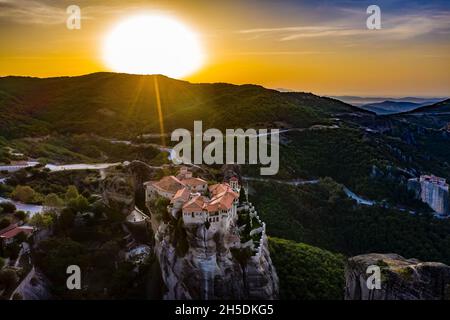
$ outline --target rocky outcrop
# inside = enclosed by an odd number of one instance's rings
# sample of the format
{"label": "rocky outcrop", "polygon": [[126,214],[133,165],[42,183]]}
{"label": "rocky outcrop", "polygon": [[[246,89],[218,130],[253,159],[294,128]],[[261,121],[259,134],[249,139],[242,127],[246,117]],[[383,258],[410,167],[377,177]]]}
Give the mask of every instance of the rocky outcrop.
{"label": "rocky outcrop", "polygon": [[179,251],[179,231],[177,238],[178,244],[174,244],[175,228],[168,224],[161,224],[156,235],[155,251],[160,263],[163,279],[168,290],[163,298],[168,299],[276,299],[278,295],[278,279],[269,254],[266,240],[260,257],[252,256],[244,259],[233,255],[229,245],[230,235],[219,232],[211,232],[206,225],[191,225],[184,227],[188,247],[185,253]]}
{"label": "rocky outcrop", "polygon": [[[396,254],[377,254],[373,253],[353,257],[348,260],[345,273],[346,282],[345,293],[345,299],[350,300],[436,300],[449,299],[450,287],[450,267],[444,264],[435,262],[424,262],[414,259],[406,259]],[[373,273],[366,273],[369,266],[377,266],[380,268],[381,282],[381,289],[374,288],[369,290],[367,284],[367,280]]]}
{"label": "rocky outcrop", "polygon": [[155,179],[158,170],[151,167],[141,161],[133,161],[124,167],[119,168],[111,168],[105,172],[105,177],[101,182],[100,187],[104,203],[109,207],[114,210],[121,212],[125,215],[129,215],[135,208],[135,200],[145,197],[144,196],[143,182]]}
{"label": "rocky outcrop", "polygon": [[127,174],[129,174],[132,179],[133,188],[136,193],[143,195],[145,191],[143,185],[144,182],[156,179],[156,175],[160,170],[155,168],[148,165],[144,162],[137,160],[133,160],[135,161],[130,162],[128,166],[125,167]]}
{"label": "rocky outcrop", "polygon": [[129,215],[133,210],[135,206],[135,193],[132,178],[128,173],[124,172],[116,172],[112,173],[108,173],[101,183],[101,189],[103,201],[108,207],[117,212],[121,212],[125,215]]}
{"label": "rocky outcrop", "polygon": [[271,260],[268,245],[267,237],[264,234],[261,257],[254,257],[250,258],[244,268],[245,276],[245,284],[249,299],[265,300],[266,299],[274,299],[278,298],[279,290],[279,280]]}
{"label": "rocky outcrop", "polygon": [[16,289],[12,295],[14,300],[18,295],[22,300],[47,300],[52,299],[49,280],[45,276],[42,272],[33,268],[29,273],[22,281]]}

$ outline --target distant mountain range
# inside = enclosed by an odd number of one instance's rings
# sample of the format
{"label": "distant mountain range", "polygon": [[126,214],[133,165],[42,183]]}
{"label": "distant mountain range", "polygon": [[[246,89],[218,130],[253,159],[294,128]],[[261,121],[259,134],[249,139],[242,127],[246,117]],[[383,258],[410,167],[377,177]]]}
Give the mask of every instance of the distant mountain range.
{"label": "distant mountain range", "polygon": [[421,104],[432,104],[444,100],[448,97],[402,97],[398,98],[388,97],[370,97],[348,96],[331,96],[329,97],[334,98],[355,106],[361,106],[369,104],[381,103],[386,101],[399,102],[407,102]]}
{"label": "distant mountain range", "polygon": [[433,114],[442,114],[446,113],[450,114],[450,99],[447,99],[431,105],[425,105],[408,112],[407,113],[411,114],[415,114],[424,113],[432,115]]}
{"label": "distant mountain range", "polygon": [[411,111],[418,108],[425,106],[431,105],[446,99],[442,97],[431,98],[427,97],[409,97],[397,98],[375,97],[340,96],[334,97],[335,98],[365,110],[374,112],[379,115],[384,115],[400,113]]}
{"label": "distant mountain range", "polygon": [[379,115],[393,114],[398,113],[410,111],[418,108],[425,105],[429,105],[429,102],[421,103],[408,102],[398,101],[392,101],[389,100],[378,103],[367,104],[360,106],[360,108],[377,113]]}

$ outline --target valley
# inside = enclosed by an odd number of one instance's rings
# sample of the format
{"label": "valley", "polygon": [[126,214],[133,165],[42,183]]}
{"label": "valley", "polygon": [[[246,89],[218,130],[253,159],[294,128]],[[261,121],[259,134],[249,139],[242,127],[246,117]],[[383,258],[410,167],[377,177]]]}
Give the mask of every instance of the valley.
{"label": "valley", "polygon": [[[161,261],[181,269],[181,259],[154,254],[157,226],[134,224],[126,219],[135,208],[154,223],[155,215],[149,212],[145,202],[144,182],[176,174],[180,168],[170,161],[172,146],[168,133],[177,128],[193,130],[194,120],[202,120],[205,126],[217,128],[280,128],[280,171],[268,179],[260,176],[260,165],[242,164],[237,170],[250,199],[266,227],[267,241],[265,245],[279,279],[279,297],[291,299],[343,299],[344,261],[351,256],[376,252],[391,252],[409,258],[450,263],[450,219],[439,217],[408,188],[409,179],[431,174],[450,180],[450,133],[445,126],[449,121],[446,109],[449,102],[439,102],[438,106],[394,115],[377,115],[337,100],[306,93],[280,92],[254,85],[194,84],[161,76],[143,76],[108,73],[96,73],[78,77],[46,78],[0,77],[0,200],[13,199],[16,209],[10,213],[0,212],[0,219],[11,224],[18,223],[33,227],[43,236],[35,238],[31,255],[34,264],[53,284],[52,295],[65,298],[163,298],[169,290],[161,277],[161,269],[173,280],[179,276],[188,277],[189,273],[161,268]],[[76,293],[65,290],[63,266],[76,258],[89,271],[98,263],[100,268],[88,276],[86,290]],[[227,173],[226,168],[218,165],[198,165],[190,168],[194,174],[208,182],[221,182]],[[184,232],[172,221],[161,235],[174,242],[166,245],[167,250],[185,250],[186,243],[175,241]],[[159,84],[165,133],[161,134],[154,97],[155,78]],[[8,264],[15,263],[21,242],[14,240],[14,245],[1,254]],[[124,259],[137,248],[148,248],[140,259]],[[189,293],[201,297],[211,293],[211,279],[208,275],[208,293],[195,290]],[[191,241],[204,244],[192,229]],[[231,261],[224,258],[222,272]],[[171,293],[184,291],[174,285]],[[4,291],[12,294],[14,285]],[[202,270],[209,270],[206,259]],[[297,270],[293,278],[289,270]],[[212,246],[213,234],[207,243]],[[17,274],[22,280],[27,274]],[[155,207],[165,208],[162,202]]]}

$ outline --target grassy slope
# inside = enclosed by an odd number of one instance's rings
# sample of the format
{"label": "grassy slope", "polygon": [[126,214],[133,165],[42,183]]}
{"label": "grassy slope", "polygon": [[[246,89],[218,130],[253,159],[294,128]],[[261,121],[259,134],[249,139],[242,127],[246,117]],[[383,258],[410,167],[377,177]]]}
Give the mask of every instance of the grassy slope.
{"label": "grassy slope", "polygon": [[11,137],[30,135],[40,135],[54,131],[61,133],[85,132],[106,135],[124,136],[141,131],[159,132],[158,115],[155,94],[155,79],[159,88],[166,132],[177,128],[191,128],[194,120],[203,120],[206,127],[228,128],[241,127],[276,121],[286,122],[293,126],[301,127],[324,122],[330,113],[356,111],[354,107],[335,100],[302,93],[283,93],[254,85],[208,84],[193,84],[160,76],[144,76],[108,73],[98,73],[77,77],[48,78],[44,79],[20,77],[10,77],[0,78],[0,135]]}

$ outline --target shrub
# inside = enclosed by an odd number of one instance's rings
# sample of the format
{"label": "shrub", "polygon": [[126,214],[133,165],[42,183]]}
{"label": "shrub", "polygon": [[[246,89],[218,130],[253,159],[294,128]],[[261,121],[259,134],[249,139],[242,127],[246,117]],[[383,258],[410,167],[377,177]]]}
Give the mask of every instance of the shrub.
{"label": "shrub", "polygon": [[65,205],[62,199],[58,197],[59,196],[54,193],[49,193],[45,198],[44,202],[44,206],[54,208],[59,208]]}
{"label": "shrub", "polygon": [[53,223],[53,218],[50,214],[46,213],[42,213],[44,214],[35,214],[30,220],[30,224],[37,227],[38,228],[44,228],[42,229],[49,228]]}
{"label": "shrub", "polygon": [[89,208],[89,203],[87,199],[83,196],[82,195],[78,195],[75,199],[71,199],[68,203],[67,206],[75,212],[79,212],[81,213],[86,212]]}
{"label": "shrub", "polygon": [[18,185],[14,190],[11,195],[14,200],[20,201],[25,203],[29,203],[35,201],[36,196],[36,192],[31,187],[27,186]]}
{"label": "shrub", "polygon": [[14,215],[17,219],[22,221],[26,220],[27,216],[27,215],[28,214],[23,211],[16,211],[14,214]]}
{"label": "shrub", "polygon": [[14,213],[16,211],[16,207],[13,203],[9,201],[5,201],[0,203],[0,207],[3,209],[3,213]]}
{"label": "shrub", "polygon": [[18,277],[15,271],[10,269],[5,270],[1,271],[0,272],[0,287],[2,287],[6,289],[7,290],[11,289],[15,286],[18,281]]}
{"label": "shrub", "polygon": [[67,202],[71,200],[76,199],[79,195],[78,191],[76,187],[77,186],[72,185],[70,186],[69,186],[67,190],[65,195],[65,199]]}
{"label": "shrub", "polygon": [[2,229],[8,227],[11,223],[10,219],[8,218],[4,218],[0,219],[0,229]]}

